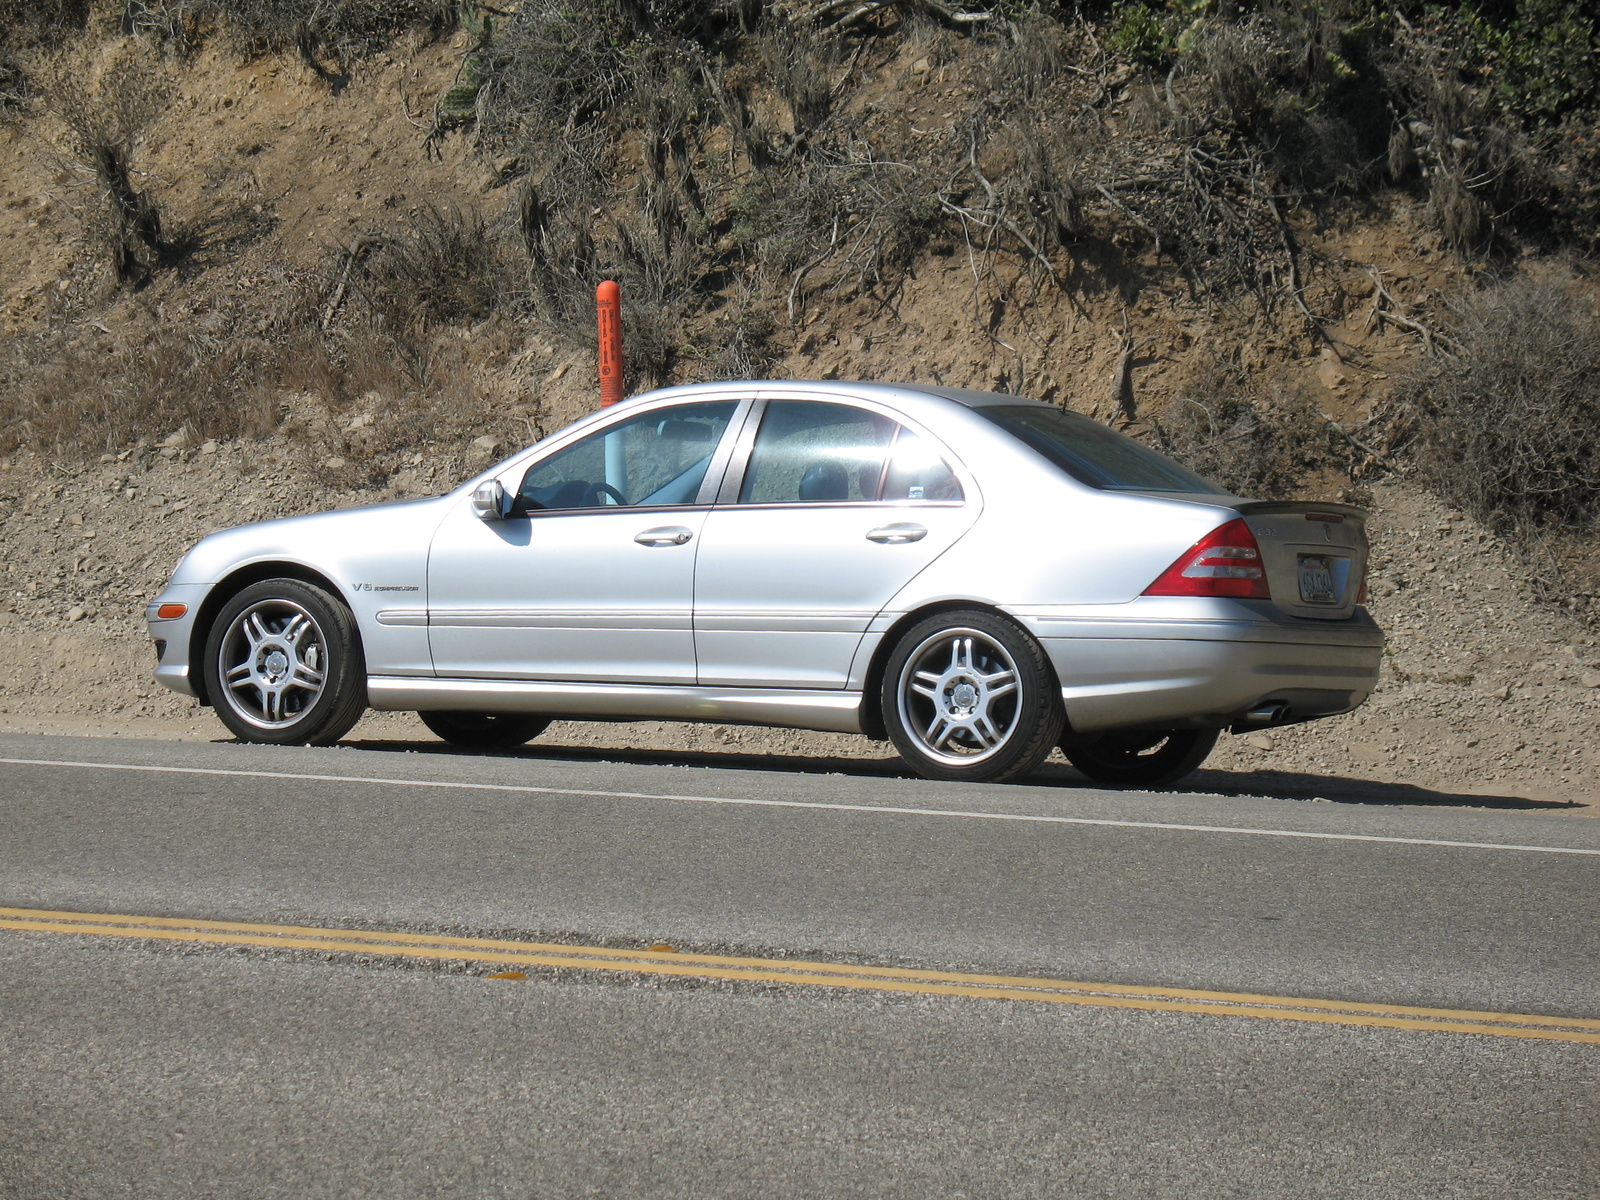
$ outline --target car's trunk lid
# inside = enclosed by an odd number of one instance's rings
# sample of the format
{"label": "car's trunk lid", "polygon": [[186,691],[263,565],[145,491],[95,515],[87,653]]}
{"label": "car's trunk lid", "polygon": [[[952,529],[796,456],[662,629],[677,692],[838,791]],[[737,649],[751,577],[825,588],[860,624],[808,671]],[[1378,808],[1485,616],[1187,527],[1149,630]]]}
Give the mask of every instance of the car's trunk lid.
{"label": "car's trunk lid", "polygon": [[1368,553],[1365,513],[1360,509],[1338,504],[1289,502],[1248,502],[1235,506],[1258,543],[1273,601],[1279,609],[1294,616],[1328,620],[1346,619],[1353,614],[1366,576]]}

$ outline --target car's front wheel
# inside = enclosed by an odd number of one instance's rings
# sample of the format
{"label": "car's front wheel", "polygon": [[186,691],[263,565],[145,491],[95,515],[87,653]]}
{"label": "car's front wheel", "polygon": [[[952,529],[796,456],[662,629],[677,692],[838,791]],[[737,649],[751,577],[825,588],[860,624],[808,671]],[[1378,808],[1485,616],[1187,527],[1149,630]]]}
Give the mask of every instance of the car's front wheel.
{"label": "car's front wheel", "polygon": [[298,580],[283,578],[263,581],[243,589],[222,608],[208,634],[204,663],[207,690],[219,718],[240,739],[254,743],[327,745],[336,742],[360,719],[366,704],[365,664],[353,616],[342,602],[321,588]]}
{"label": "car's front wheel", "polygon": [[900,754],[915,771],[927,778],[957,781],[1005,781],[1028,774],[1044,760],[1058,739],[1064,718],[1054,678],[1041,646],[1018,627],[998,616],[978,611],[956,611],[933,616],[909,630],[891,654],[885,670],[881,701],[886,732]]}
{"label": "car's front wheel", "polygon": [[1160,788],[1175,782],[1198,768],[1215,746],[1220,731],[1187,729],[1164,731],[1115,731],[1088,735],[1068,734],[1061,739],[1061,750],[1072,765],[1095,782],[1118,787]]}
{"label": "car's front wheel", "polygon": [[544,731],[551,719],[526,714],[449,711],[424,711],[417,714],[426,727],[446,742],[462,747],[480,749],[506,749],[522,745]]}

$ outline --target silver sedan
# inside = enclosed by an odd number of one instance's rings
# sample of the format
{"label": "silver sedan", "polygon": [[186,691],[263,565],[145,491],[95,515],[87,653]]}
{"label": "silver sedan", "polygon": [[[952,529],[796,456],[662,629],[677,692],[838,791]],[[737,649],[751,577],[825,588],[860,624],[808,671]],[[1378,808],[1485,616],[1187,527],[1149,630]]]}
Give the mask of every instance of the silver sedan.
{"label": "silver sedan", "polygon": [[1242,500],[1106,426],[1044,403],[953,388],[833,382],[743,382],[678,387],[642,395],[585,418],[438,498],[252,524],[209,535],[189,552],[147,613],[162,684],[211,706],[235,735],[249,742],[331,744],[368,709],[415,710],[434,733],[461,746],[502,747],[525,743],[555,718],[692,720],[849,732],[889,739],[915,772],[941,780],[1011,780],[1032,771],[1056,745],[1094,781],[1127,786],[1164,786],[1199,766],[1222,731],[1307,721],[1355,709],[1376,685],[1383,635],[1361,605],[1367,554],[1363,512],[1341,505]]}

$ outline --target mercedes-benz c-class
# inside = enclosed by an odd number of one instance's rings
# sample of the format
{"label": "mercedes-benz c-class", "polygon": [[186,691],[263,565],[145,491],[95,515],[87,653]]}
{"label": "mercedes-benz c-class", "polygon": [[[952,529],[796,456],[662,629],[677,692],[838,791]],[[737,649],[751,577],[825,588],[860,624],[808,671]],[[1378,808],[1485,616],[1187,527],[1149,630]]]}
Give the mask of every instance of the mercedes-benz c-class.
{"label": "mercedes-benz c-class", "polygon": [[634,397],[579,421],[439,497],[258,523],[215,533],[194,546],[147,613],[162,683],[209,706],[245,742],[331,744],[368,709],[413,710],[442,739],[471,747],[520,746],[554,719],[713,721],[859,733],[890,741],[915,772],[945,780],[1015,780],[1056,749],[1096,782],[1144,787],[1168,784],[1199,766],[1223,730],[1285,725],[1351,711],[1375,686],[1384,638],[1362,605],[1367,553],[1363,512],[1343,505],[1244,500],[1105,425],[1042,402],[946,387],[835,382],[737,382],[675,387]]}

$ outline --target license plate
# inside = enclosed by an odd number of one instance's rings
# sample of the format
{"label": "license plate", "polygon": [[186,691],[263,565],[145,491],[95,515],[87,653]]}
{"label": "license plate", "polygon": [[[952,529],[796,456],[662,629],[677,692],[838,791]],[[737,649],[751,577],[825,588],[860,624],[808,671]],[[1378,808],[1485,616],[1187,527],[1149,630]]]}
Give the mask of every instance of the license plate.
{"label": "license plate", "polygon": [[1338,604],[1338,597],[1336,593],[1331,559],[1327,556],[1313,555],[1298,555],[1300,599],[1307,604]]}

